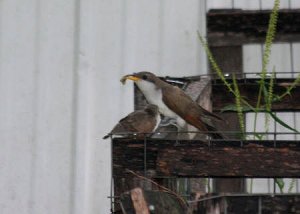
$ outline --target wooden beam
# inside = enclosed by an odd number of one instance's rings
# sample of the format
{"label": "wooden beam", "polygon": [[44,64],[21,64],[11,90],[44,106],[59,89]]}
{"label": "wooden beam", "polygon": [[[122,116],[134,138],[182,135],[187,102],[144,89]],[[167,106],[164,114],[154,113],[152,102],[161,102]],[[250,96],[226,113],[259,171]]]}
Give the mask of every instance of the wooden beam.
{"label": "wooden beam", "polygon": [[286,148],[282,149],[278,149],[263,147],[259,147],[250,144],[249,147],[239,148],[217,148],[209,150],[202,148],[196,148],[167,149],[160,152],[157,163],[158,167],[158,174],[162,174],[170,176],[176,176],[187,177],[191,176],[226,177],[298,177],[300,172],[300,151],[291,150]]}
{"label": "wooden beam", "polygon": [[[225,107],[229,105],[235,104],[235,98],[221,82],[218,82],[218,84],[213,84],[212,97],[213,107],[214,111],[219,111]],[[272,104],[272,111],[300,111],[300,89],[299,85],[291,91],[291,95],[285,96],[279,103],[279,101]],[[256,105],[259,87],[258,83],[259,79],[238,79],[241,96],[245,97],[248,102],[254,106]],[[274,88],[274,95],[279,95],[283,94],[288,86],[290,86],[294,79],[277,79]]]}
{"label": "wooden beam", "polygon": [[147,148],[146,159],[144,155],[144,141],[125,139],[114,139],[113,144],[113,158],[114,176],[119,178],[126,177],[126,168],[142,174],[146,163],[147,169],[155,172],[156,177],[164,176],[177,177],[267,177],[299,177],[300,173],[300,141],[277,141],[274,149],[274,141],[219,141],[210,143],[199,141],[181,141],[180,146],[174,146],[175,141],[161,140],[152,139],[147,141]]}
{"label": "wooden beam", "polygon": [[[240,45],[248,43],[264,43],[271,11],[267,10],[256,11],[254,10],[246,11],[248,10],[213,10],[208,12],[207,17],[207,35],[209,46],[231,46]],[[276,33],[275,42],[293,42],[300,41],[300,9],[292,9],[288,10],[279,10],[277,31]]]}
{"label": "wooden beam", "polygon": [[[234,73],[237,78],[239,78],[243,75],[241,73],[243,68],[242,49],[242,45],[237,45],[234,46],[210,47],[213,55],[221,70],[224,72]],[[246,191],[245,179],[233,178],[229,179],[221,178],[214,178],[213,181],[213,190],[217,192],[237,192],[241,193]],[[240,131],[240,126],[238,116],[235,112],[222,112],[222,118],[227,122],[226,125],[222,124],[215,124],[219,130],[229,131],[227,132],[234,131]],[[228,133],[224,135],[230,139],[234,136]],[[210,66],[210,73],[216,74]],[[210,93],[209,97],[210,101],[212,96]]]}

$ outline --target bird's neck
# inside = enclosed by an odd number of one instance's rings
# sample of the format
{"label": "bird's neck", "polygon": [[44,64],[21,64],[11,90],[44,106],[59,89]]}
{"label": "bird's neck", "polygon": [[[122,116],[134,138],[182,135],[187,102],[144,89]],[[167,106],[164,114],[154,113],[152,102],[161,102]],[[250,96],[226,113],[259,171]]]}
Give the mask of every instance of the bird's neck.
{"label": "bird's neck", "polygon": [[137,82],[136,84],[138,87],[142,92],[146,98],[149,103],[153,104],[158,105],[158,101],[162,99],[162,93],[161,89],[160,84],[158,85],[151,82],[140,80],[142,81]]}

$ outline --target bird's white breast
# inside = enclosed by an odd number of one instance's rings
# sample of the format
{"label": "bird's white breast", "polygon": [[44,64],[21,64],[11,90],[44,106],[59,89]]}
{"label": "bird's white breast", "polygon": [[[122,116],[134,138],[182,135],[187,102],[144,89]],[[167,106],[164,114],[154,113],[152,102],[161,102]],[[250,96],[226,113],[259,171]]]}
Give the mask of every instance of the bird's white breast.
{"label": "bird's white breast", "polygon": [[156,115],[156,124],[153,130],[154,131],[157,129],[161,121],[161,117],[159,113]]}
{"label": "bird's white breast", "polygon": [[176,114],[165,105],[162,99],[162,93],[161,89],[156,87],[156,85],[150,82],[142,80],[139,81],[135,83],[137,84],[137,85],[144,95],[149,103],[157,105],[160,113],[168,117],[175,118],[176,118],[179,116]]}

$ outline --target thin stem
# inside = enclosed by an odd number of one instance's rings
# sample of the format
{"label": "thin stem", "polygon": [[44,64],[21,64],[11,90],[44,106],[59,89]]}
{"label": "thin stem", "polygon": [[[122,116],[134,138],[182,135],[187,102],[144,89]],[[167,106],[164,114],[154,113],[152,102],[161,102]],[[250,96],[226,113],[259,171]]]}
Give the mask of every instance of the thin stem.
{"label": "thin stem", "polygon": [[299,73],[296,79],[292,84],[293,85],[289,86],[285,92],[276,99],[280,100],[287,95],[290,95],[290,93],[300,82],[300,75]]}
{"label": "thin stem", "polygon": [[235,74],[233,74],[233,82],[234,90],[236,95],[235,97],[237,112],[239,120],[240,127],[242,134],[242,138],[245,139],[245,135],[244,133],[245,129],[244,124],[244,117],[242,108],[241,103],[241,98],[240,93],[236,79]]}
{"label": "thin stem", "polygon": [[280,4],[280,0],[275,0],[273,9],[271,13],[268,27],[267,36],[266,34],[265,48],[263,56],[263,62],[261,74],[261,78],[259,82],[259,86],[258,99],[257,99],[255,115],[254,122],[254,132],[256,132],[256,126],[258,113],[257,109],[259,109],[261,105],[262,93],[265,85],[265,81],[267,70],[267,66],[269,62],[270,52],[271,54],[271,48],[276,32],[277,20],[278,16],[278,12]]}

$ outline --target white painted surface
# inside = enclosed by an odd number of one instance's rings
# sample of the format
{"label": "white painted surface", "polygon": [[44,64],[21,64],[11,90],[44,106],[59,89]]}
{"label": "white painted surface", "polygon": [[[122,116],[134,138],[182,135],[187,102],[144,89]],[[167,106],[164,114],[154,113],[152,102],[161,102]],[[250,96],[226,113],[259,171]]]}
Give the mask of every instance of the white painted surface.
{"label": "white painted surface", "polygon": [[[256,178],[256,179],[247,179],[247,192],[250,193],[281,193],[281,192],[277,184],[274,185],[274,179]],[[283,181],[284,182],[283,193],[299,193],[300,189],[299,190],[300,179],[294,179],[284,178]],[[252,180],[252,189],[251,186],[251,180]]]}
{"label": "white painted surface", "polygon": [[[294,118],[295,124],[296,131],[297,129],[300,133],[300,112],[295,112],[297,113],[293,113],[296,115],[294,117],[295,119]],[[296,140],[300,140],[300,134],[297,134],[296,136]]]}
{"label": "white painted surface", "polygon": [[224,0],[220,1],[216,0],[206,0],[207,10],[207,11],[211,9],[232,9],[234,4],[234,1],[232,0]]}
{"label": "white painted surface", "polygon": [[[0,213],[18,213],[22,211],[27,212],[29,209],[28,204],[32,186],[31,179],[31,174],[34,143],[31,142],[35,135],[33,130],[35,113],[31,110],[35,108],[35,64],[33,60],[35,52],[35,44],[32,42],[23,43],[24,40],[33,40],[36,38],[30,33],[36,29],[33,21],[35,7],[17,7],[17,1],[2,1],[0,6],[0,30],[1,34],[0,39],[0,98],[1,102],[0,115],[0,140],[1,144],[0,151]],[[18,64],[14,59],[18,58]],[[29,3],[33,4],[33,0]]]}
{"label": "white painted surface", "polygon": [[235,0],[234,3],[234,8],[237,9],[252,10],[256,10],[260,8],[260,0],[250,0],[252,1],[246,0]]}
{"label": "white painted surface", "polygon": [[300,8],[300,1],[298,0],[290,0],[291,2],[291,8]]}
{"label": "white painted surface", "polygon": [[[273,8],[274,4],[274,0],[224,0],[220,1],[216,0],[206,0],[207,8],[207,10],[212,9],[233,9],[254,10],[260,10],[258,9],[266,10],[270,10]],[[300,8],[300,2],[297,0],[281,0],[280,3],[280,9],[296,8]]]}
{"label": "white painted surface", "polygon": [[270,56],[270,60],[267,69],[268,72],[272,72],[273,68],[274,68],[276,72],[277,72],[276,77],[281,78],[291,78],[292,76],[292,74],[286,74],[284,73],[292,72],[291,57],[291,45],[287,43],[278,44],[274,43],[272,46],[271,54]]}
{"label": "white painted surface", "polygon": [[[272,72],[273,67],[277,73],[275,77],[284,78],[289,78],[295,76],[292,74],[288,74],[288,73],[299,70],[299,63],[296,57],[299,55],[298,51],[299,47],[298,44],[280,43],[273,43],[271,50],[271,54],[269,59],[269,63],[267,67],[267,72]],[[243,68],[245,73],[257,73],[261,72],[262,66],[263,49],[261,44],[248,44],[243,46]],[[248,74],[247,77],[251,77],[254,78],[258,76],[252,74]]]}
{"label": "white painted surface", "polygon": [[186,2],[175,0],[160,1],[156,0],[151,2],[143,1],[139,1],[135,4],[125,2],[125,13],[126,15],[124,23],[124,69],[127,73],[145,70],[152,71],[157,74],[174,76],[195,75],[201,73],[206,74],[207,65],[205,55],[197,36],[197,30],[200,30],[201,34],[205,36],[205,19],[204,10],[205,12],[204,2],[194,0]]}
{"label": "white painted surface", "polygon": [[0,115],[0,214],[20,213],[29,214],[50,214],[54,213],[75,214],[109,213],[110,203],[108,197],[110,193],[110,142],[101,139],[120,118],[133,109],[133,94],[132,83],[122,87],[119,80],[122,75],[143,70],[150,70],[160,75],[185,76],[206,73],[206,59],[196,34],[198,28],[205,36],[205,8],[204,1],[191,1],[187,4],[180,1],[104,1],[88,0],[84,1],[60,0],[46,1],[30,0],[25,3],[14,0],[2,0],[0,4],[0,95],[1,102]]}
{"label": "white painted surface", "polygon": [[243,68],[243,72],[246,73],[246,77],[249,78],[257,78],[257,75],[253,73],[257,73],[261,72],[262,66],[262,45],[260,44],[246,44],[248,45],[243,45]]}
{"label": "white painted surface", "polygon": [[[299,61],[300,57],[300,43],[293,43],[292,46],[292,54],[293,60],[292,58],[293,64],[292,62],[292,67],[294,71],[295,72],[296,72],[300,73],[300,59]],[[293,76],[295,77],[299,74],[295,75]]]}
{"label": "white painted surface", "polygon": [[[0,214],[20,213],[29,214],[41,214],[64,213],[76,214],[109,213],[110,175],[110,143],[101,139],[120,118],[133,109],[133,101],[132,84],[122,86],[118,81],[122,75],[143,70],[149,70],[161,75],[186,76],[206,73],[207,67],[205,55],[199,43],[196,33],[198,29],[205,35],[205,9],[210,8],[255,7],[258,3],[247,3],[243,5],[237,1],[207,1],[207,8],[204,1],[193,0],[188,2],[177,1],[103,1],[89,0],[83,1],[61,0],[45,1],[31,0],[24,2],[13,0],[1,0],[0,5],[0,96],[1,103],[0,114]],[[294,44],[293,48],[294,54],[294,71],[300,71],[299,58],[299,44]],[[248,71],[258,59],[252,59],[250,50],[246,61],[251,64],[245,65]],[[295,120],[295,126],[300,128],[299,120]],[[298,1],[291,1],[293,5],[298,7]]]}
{"label": "white painted surface", "polygon": [[[261,2],[262,9],[272,9],[274,5],[274,0],[260,0]],[[281,0],[280,3],[280,9],[286,9],[290,8],[290,0]]]}
{"label": "white painted surface", "polygon": [[[260,178],[256,179],[247,179],[247,192],[250,193],[269,193],[273,192],[274,187],[273,184],[273,180],[271,179]],[[251,186],[252,184],[252,188]]]}

